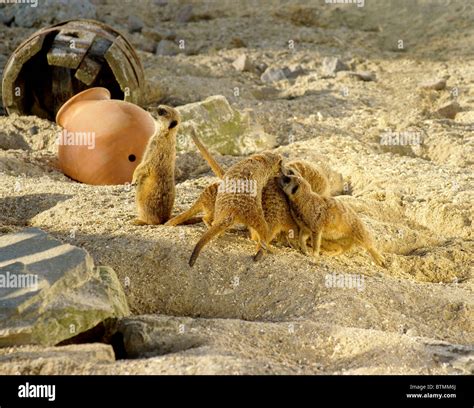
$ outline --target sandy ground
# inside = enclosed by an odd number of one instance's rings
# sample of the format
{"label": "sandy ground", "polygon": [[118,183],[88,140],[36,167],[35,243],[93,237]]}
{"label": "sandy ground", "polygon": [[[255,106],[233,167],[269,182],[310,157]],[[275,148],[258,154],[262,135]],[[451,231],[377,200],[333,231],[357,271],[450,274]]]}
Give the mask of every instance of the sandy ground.
{"label": "sandy ground", "polygon": [[[256,264],[249,258],[255,248],[242,231],[230,232],[205,248],[193,270],[186,265],[193,246],[204,230],[203,224],[173,228],[161,226],[136,227],[130,224],[135,215],[133,191],[125,186],[95,187],[75,183],[55,170],[55,124],[32,117],[0,117],[1,132],[23,138],[26,143],[15,150],[0,150],[0,234],[15,231],[26,225],[37,226],[70,243],[88,249],[97,264],[112,265],[124,285],[133,314],[168,314],[178,327],[182,318],[206,339],[191,351],[173,350],[169,354],[102,365],[52,365],[49,372],[168,373],[473,373],[473,181],[472,164],[474,141],[474,8],[469,2],[457,1],[366,1],[365,7],[328,5],[322,2],[264,1],[258,8],[255,1],[193,3],[192,16],[187,22],[176,22],[177,2],[134,2],[133,13],[142,19],[146,29],[129,37],[138,49],[150,48],[151,29],[185,41],[185,50],[175,56],[159,56],[139,50],[148,81],[147,106],[151,113],[160,101],[177,106],[218,94],[226,96],[234,108],[251,111],[265,132],[276,136],[276,150],[292,158],[323,160],[343,175],[347,193],[339,199],[351,203],[374,233],[375,241],[387,258],[387,268],[376,267],[360,249],[341,256],[315,261],[283,246]],[[178,154],[178,193],[175,212],[188,208],[200,191],[214,179],[196,152]],[[278,68],[300,66],[304,72],[296,78],[265,84],[255,72],[238,72],[231,63],[243,53],[255,63]],[[95,1],[100,19],[126,32],[130,5]],[[370,71],[376,74],[376,81],[362,81],[344,71],[329,78],[321,70],[323,57],[338,56],[354,71]],[[21,39],[35,29],[0,26],[0,61],[4,61]],[[409,132],[422,135],[421,146],[384,146],[379,142],[383,132]],[[363,289],[327,287],[326,275],[351,274],[363,279]],[[453,120],[437,116],[436,109],[456,99],[462,109]],[[445,77],[448,83],[444,90],[419,89],[423,82]],[[135,318],[152,327],[162,327],[161,316]],[[434,343],[449,349],[449,358],[436,358]],[[238,157],[217,156],[223,166],[230,166]],[[261,341],[254,340],[260,329],[272,333]],[[5,363],[6,372],[18,369]],[[396,48],[403,39],[404,49]]]}

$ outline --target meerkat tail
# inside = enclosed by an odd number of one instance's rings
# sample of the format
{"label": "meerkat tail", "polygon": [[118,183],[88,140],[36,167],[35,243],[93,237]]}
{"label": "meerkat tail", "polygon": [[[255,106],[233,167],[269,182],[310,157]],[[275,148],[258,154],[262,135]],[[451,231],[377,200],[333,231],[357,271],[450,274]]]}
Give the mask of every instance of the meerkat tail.
{"label": "meerkat tail", "polygon": [[176,226],[182,224],[183,224],[200,211],[201,209],[200,205],[193,205],[191,208],[176,216],[172,218],[165,223],[165,226]]}
{"label": "meerkat tail", "polygon": [[233,225],[234,221],[234,217],[230,216],[225,218],[218,222],[214,223],[208,231],[206,231],[196,245],[193,251],[188,264],[192,267],[195,263],[198,256],[204,246],[212,239],[216,236],[221,234],[228,228]]}
{"label": "meerkat tail", "polygon": [[195,144],[203,157],[207,162],[216,176],[222,179],[225,173],[225,172],[210,153],[206,147],[200,140],[195,133],[195,131],[192,131],[191,136]]}

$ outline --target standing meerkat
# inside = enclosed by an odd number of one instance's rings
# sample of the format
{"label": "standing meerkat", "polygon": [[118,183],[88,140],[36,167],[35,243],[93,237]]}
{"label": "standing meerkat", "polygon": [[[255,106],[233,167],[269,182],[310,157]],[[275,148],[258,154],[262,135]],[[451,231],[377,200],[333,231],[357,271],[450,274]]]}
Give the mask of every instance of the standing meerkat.
{"label": "standing meerkat", "polygon": [[157,112],[160,118],[161,124],[161,128],[155,135],[151,137],[146,148],[142,162],[138,165],[134,172],[132,183],[136,185],[136,204],[138,212],[138,218],[133,222],[137,225],[156,224],[163,224],[170,218],[175,198],[175,172],[176,150],[176,136],[180,121],[180,116],[177,110],[168,106],[163,105],[159,107]]}
{"label": "standing meerkat", "polygon": [[269,180],[278,175],[281,170],[282,156],[271,152],[265,152],[260,154],[256,154],[233,165],[225,174],[225,178],[219,186],[216,196],[214,218],[211,228],[203,235],[196,245],[190,258],[189,265],[193,266],[202,248],[213,238],[222,234],[225,230],[238,223],[246,225],[250,230],[257,242],[258,247],[267,248],[269,236],[268,225],[265,219],[262,204],[262,190]]}
{"label": "standing meerkat", "polygon": [[367,250],[377,264],[382,266],[384,261],[383,257],[375,248],[369,233],[357,214],[348,206],[332,197],[328,198],[312,192],[309,183],[301,177],[295,175],[291,176],[282,175],[279,180],[280,185],[290,200],[290,204],[294,217],[300,228],[299,233],[299,241],[302,252],[307,253],[306,239],[308,235],[311,237],[313,256],[319,257],[322,236],[326,240],[334,255],[347,251],[354,245],[358,245]]}

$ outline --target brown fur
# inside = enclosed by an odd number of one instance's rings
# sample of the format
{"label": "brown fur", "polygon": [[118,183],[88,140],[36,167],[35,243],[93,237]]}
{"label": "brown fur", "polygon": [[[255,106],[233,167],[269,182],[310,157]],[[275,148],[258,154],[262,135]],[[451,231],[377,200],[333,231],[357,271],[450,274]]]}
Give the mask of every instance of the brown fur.
{"label": "brown fur", "polygon": [[196,245],[194,249],[189,262],[190,266],[193,266],[202,248],[214,237],[220,235],[227,229],[233,225],[239,223],[248,226],[253,237],[257,240],[258,246],[265,249],[269,241],[269,228],[264,216],[264,212],[262,206],[262,190],[269,180],[277,176],[280,171],[281,163],[282,159],[280,155],[270,152],[266,152],[261,154],[257,154],[241,161],[234,165],[226,172],[224,181],[230,182],[236,180],[245,180],[254,182],[256,188],[255,195],[244,193],[239,193],[223,191],[218,191],[216,198],[214,220],[210,229],[204,234]]}
{"label": "brown fur", "polygon": [[310,184],[312,191],[323,196],[328,197],[330,196],[330,184],[328,176],[326,173],[326,169],[321,166],[302,160],[293,160],[285,164],[282,169],[283,174],[290,176],[291,175],[299,175],[305,179]]}
{"label": "brown fur", "polygon": [[205,213],[203,214],[202,221],[207,225],[205,226],[210,227],[214,218],[215,202],[218,188],[220,184],[219,182],[210,185],[206,187],[192,206],[186,211],[174,217],[168,221],[165,225],[170,226],[176,226],[184,223],[192,217],[201,212]]}
{"label": "brown fur", "polygon": [[162,124],[162,129],[150,138],[142,161],[135,170],[132,183],[136,185],[136,204],[138,212],[138,218],[133,222],[138,225],[153,224],[161,224],[166,222],[170,217],[174,203],[175,197],[175,171],[176,149],[176,135],[180,122],[180,117],[178,112],[173,108],[166,106],[160,106],[158,110]]}
{"label": "brown fur", "polygon": [[[287,198],[279,186],[276,177],[268,182],[263,189],[262,198],[262,205],[264,212],[265,219],[269,228],[269,244],[281,233],[287,233],[287,242],[289,237],[297,236],[298,227],[292,217]],[[201,211],[205,213],[205,222],[208,227],[212,221],[214,213],[215,199],[217,191],[213,184],[205,189],[190,209],[168,221],[167,225],[179,225],[189,218]],[[205,159],[215,174],[222,179],[225,173],[221,166],[217,162],[197,136],[193,132],[192,137],[201,154]],[[256,254],[256,260],[263,256],[263,252]],[[256,241],[256,236],[251,234],[251,238]]]}
{"label": "brown fur", "polygon": [[297,175],[289,176],[282,175],[279,180],[280,185],[289,199],[293,215],[300,228],[299,233],[299,242],[302,251],[307,254],[306,238],[310,235],[313,249],[313,256],[318,257],[320,252],[322,237],[326,241],[325,245],[335,256],[348,250],[354,245],[359,245],[366,249],[378,265],[383,265],[383,257],[375,248],[369,233],[356,213],[347,205],[334,198],[328,198],[312,192],[310,184],[303,178]]}

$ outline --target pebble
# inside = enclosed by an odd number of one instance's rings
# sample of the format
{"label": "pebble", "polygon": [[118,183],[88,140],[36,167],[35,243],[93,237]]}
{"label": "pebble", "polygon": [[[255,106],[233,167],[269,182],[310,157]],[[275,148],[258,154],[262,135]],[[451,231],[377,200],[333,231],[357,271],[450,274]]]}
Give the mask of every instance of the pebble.
{"label": "pebble", "polygon": [[446,88],[446,79],[440,78],[420,83],[419,87],[423,89],[443,90]]}
{"label": "pebble", "polygon": [[451,119],[454,119],[457,113],[458,113],[463,110],[462,109],[458,102],[454,101],[453,101],[446,104],[441,107],[436,111],[440,116]]}
{"label": "pebble", "polygon": [[158,43],[155,55],[168,56],[172,56],[177,55],[180,51],[178,45],[171,41],[167,40],[162,40]]}
{"label": "pebble", "polygon": [[271,83],[286,79],[288,79],[287,78],[283,70],[279,68],[274,68],[270,67],[265,70],[265,71],[261,76],[261,81],[265,83]]}
{"label": "pebble", "polygon": [[238,71],[242,72],[247,71],[252,71],[254,67],[247,55],[243,54],[242,54],[232,63],[233,67]]}
{"label": "pebble", "polygon": [[144,26],[144,24],[142,20],[138,17],[135,15],[130,15],[128,19],[128,28],[130,32],[130,33],[141,32]]}
{"label": "pebble", "polygon": [[345,71],[349,70],[349,67],[343,61],[336,57],[326,57],[323,59],[322,66],[324,74],[329,75],[334,75],[338,72],[341,71]]}

